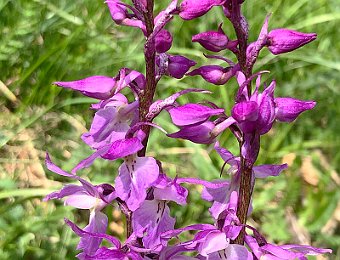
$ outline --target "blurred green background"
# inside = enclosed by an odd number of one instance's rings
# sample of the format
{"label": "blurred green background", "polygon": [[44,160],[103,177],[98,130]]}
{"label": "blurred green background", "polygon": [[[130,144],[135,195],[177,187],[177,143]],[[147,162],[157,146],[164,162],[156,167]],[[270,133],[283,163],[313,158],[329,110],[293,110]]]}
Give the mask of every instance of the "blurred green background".
{"label": "blurred green background", "polygon": [[[54,161],[65,170],[69,170],[81,159],[92,152],[80,141],[80,135],[89,129],[93,112],[88,108],[92,100],[77,93],[52,86],[51,82],[73,80],[93,75],[115,76],[121,66],[143,71],[143,36],[136,29],[116,26],[111,20],[108,10],[102,0],[49,1],[45,0],[0,0],[0,233],[0,259],[74,259],[77,238],[63,223],[64,216],[73,219],[83,227],[87,220],[87,212],[62,206],[62,202],[42,202],[43,196],[61,187],[67,180],[47,171],[44,165],[45,152],[49,151]],[[277,57],[264,50],[255,69],[268,69],[272,73],[264,77],[268,82],[275,78],[277,82],[276,95],[316,100],[318,104],[314,110],[305,113],[293,124],[276,124],[273,130],[262,139],[259,163],[277,163],[286,162],[291,166],[281,176],[257,181],[254,197],[254,211],[250,223],[261,230],[269,240],[279,243],[297,243],[332,248],[335,255],[320,259],[340,259],[340,174],[340,39],[339,32],[340,6],[338,0],[302,0],[250,1],[244,2],[244,13],[250,23],[250,40],[255,40],[266,14],[272,12],[270,28],[286,27],[306,32],[317,32],[318,40],[297,51]],[[210,180],[218,178],[223,163],[211,147],[165,138],[161,132],[153,131],[147,152],[162,161],[164,169],[172,176],[198,176]],[[191,43],[191,36],[205,30],[215,30],[223,20],[223,28],[230,38],[235,37],[232,29],[219,8],[215,8],[203,18],[185,22],[176,17],[168,28],[174,35],[174,43],[170,53],[185,55],[197,61],[200,65],[213,63],[202,56],[205,50],[197,44]],[[190,94],[180,98],[179,102],[207,100],[212,101],[230,111],[237,83],[233,80],[225,86],[214,86],[205,82],[198,77],[179,79],[163,78],[157,88],[156,98],[163,98],[182,89],[190,87],[204,88],[214,91],[212,95]],[[172,212],[185,225],[199,221],[210,221],[208,210],[209,204],[200,201],[198,188],[192,187],[188,207],[174,206]],[[95,183],[114,181],[119,163],[110,163],[98,159],[93,166],[80,173]],[[106,209],[111,221],[109,233],[124,237],[123,219],[115,207]],[[226,131],[220,138],[220,144],[237,153],[236,142],[230,133]],[[171,133],[177,129],[169,123],[169,116],[164,113],[155,121]],[[158,11],[169,1],[156,1]],[[230,53],[221,53],[232,59]]]}

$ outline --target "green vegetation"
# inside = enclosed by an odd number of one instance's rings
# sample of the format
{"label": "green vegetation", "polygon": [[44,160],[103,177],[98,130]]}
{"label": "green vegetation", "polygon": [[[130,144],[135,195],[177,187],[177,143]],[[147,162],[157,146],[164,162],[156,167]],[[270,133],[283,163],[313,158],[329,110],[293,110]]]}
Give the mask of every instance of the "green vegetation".
{"label": "green vegetation", "polygon": [[[79,138],[89,125],[93,112],[87,108],[93,100],[72,92],[50,85],[54,80],[63,81],[79,79],[93,75],[115,76],[120,67],[129,67],[143,71],[142,36],[136,29],[115,26],[103,1],[0,0],[0,252],[0,259],[74,259],[77,238],[63,223],[63,217],[77,219],[78,223],[87,217],[84,212],[61,206],[61,202],[42,202],[43,196],[59,188],[65,180],[47,171],[44,165],[45,151],[49,151],[55,162],[68,171],[82,158],[90,154],[90,150]],[[319,103],[314,110],[307,112],[291,125],[278,124],[262,144],[261,163],[273,163],[288,162],[291,167],[279,177],[258,181],[255,192],[252,225],[260,227],[270,240],[281,243],[300,243],[332,248],[335,254],[330,259],[340,258],[340,95],[340,37],[339,33],[340,7],[337,0],[304,0],[250,1],[245,2],[245,12],[250,21],[251,31],[258,33],[266,12],[273,12],[269,28],[284,27],[309,32],[317,32],[319,40],[293,53],[275,57],[267,51],[263,51],[260,61],[261,69],[268,69],[272,72],[266,78],[277,80],[276,93],[281,96],[292,96],[302,99],[314,99]],[[164,168],[170,175],[193,176],[197,175],[209,179],[219,178],[222,162],[212,148],[181,141],[167,139],[158,131],[153,132],[148,152],[163,161]],[[191,43],[191,36],[202,31],[215,29],[223,19],[222,12],[216,7],[206,17],[183,23],[177,16],[168,29],[175,34],[173,47],[170,51],[175,54],[184,54],[203,64],[211,63],[201,54],[205,51],[197,44]],[[203,97],[224,107],[230,112],[230,97],[235,93],[235,81],[228,83],[226,87],[213,86],[196,77],[189,77],[179,81],[168,78],[161,80],[156,97],[162,98],[181,89],[190,87],[207,88],[215,93]],[[192,191],[188,208],[174,207],[173,211],[185,224],[194,223],[196,218],[209,220],[207,204],[199,201],[199,192]],[[97,182],[113,182],[118,164],[99,160],[89,169],[84,170],[81,174]],[[111,232],[123,236],[120,215],[113,208]],[[221,144],[237,152],[236,141],[227,133],[220,138]],[[169,123],[168,116],[165,112],[157,122],[170,132],[176,129]],[[202,95],[189,94],[181,99],[200,100]],[[222,25],[226,33],[232,37],[233,33],[227,21]],[[253,41],[258,35],[249,35]]]}

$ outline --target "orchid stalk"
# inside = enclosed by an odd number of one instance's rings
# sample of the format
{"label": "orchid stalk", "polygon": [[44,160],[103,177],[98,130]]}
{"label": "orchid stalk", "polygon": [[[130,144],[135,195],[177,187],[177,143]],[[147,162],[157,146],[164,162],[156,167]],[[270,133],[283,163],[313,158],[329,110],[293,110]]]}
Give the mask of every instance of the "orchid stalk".
{"label": "orchid stalk", "polygon": [[[287,97],[274,97],[276,83],[274,79],[268,86],[261,83],[261,75],[267,71],[252,72],[261,49],[266,48],[275,55],[292,51],[314,40],[317,36],[286,29],[274,29],[268,32],[269,15],[265,20],[257,41],[248,43],[249,30],[247,21],[241,11],[243,0],[185,0],[180,3],[176,0],[169,1],[168,6],[157,15],[154,10],[154,0],[132,0],[132,5],[120,0],[106,0],[113,21],[117,24],[140,29],[144,37],[145,74],[130,68],[121,68],[115,77],[97,75],[70,82],[54,82],[57,86],[72,89],[100,101],[90,107],[96,112],[89,131],[81,138],[94,152],[75,166],[69,173],[56,166],[47,153],[46,166],[54,173],[79,181],[81,185],[66,185],[60,190],[48,195],[44,200],[65,199],[65,204],[90,211],[89,224],[82,229],[66,218],[65,223],[81,238],[77,248],[82,251],[76,256],[80,259],[240,259],[306,259],[307,255],[330,253],[330,249],[322,249],[304,245],[275,245],[268,242],[258,230],[247,224],[247,217],[252,213],[251,198],[256,178],[264,178],[278,175],[287,168],[287,164],[275,165],[256,165],[260,147],[260,138],[271,129],[275,121],[292,122],[303,112],[312,109],[316,103]],[[228,169],[229,178],[210,181],[193,178],[182,178],[180,174],[173,177],[168,176],[157,159],[146,155],[150,130],[156,128],[164,132],[162,127],[152,122],[163,111],[169,113],[173,124],[179,127],[179,132],[166,134],[167,137],[185,139],[195,143],[212,144]],[[189,71],[197,62],[180,55],[169,54],[172,44],[172,34],[164,28],[176,15],[185,20],[190,20],[207,14],[211,8],[222,8],[227,20],[231,22],[236,33],[236,39],[230,39],[224,31],[221,24],[216,31],[203,32],[193,36],[192,41],[200,43],[206,49],[213,52],[227,51],[236,57],[237,62],[220,55],[206,55],[207,58],[223,60],[228,66],[206,65]],[[179,79],[185,76],[202,76],[207,82],[224,87],[233,76],[238,81],[233,108],[229,113],[214,103],[199,104],[189,103],[181,105],[176,100],[184,94],[208,94],[208,90],[191,88],[176,92],[163,100],[154,100],[158,82],[167,76]],[[210,212],[212,223],[198,223],[175,229],[176,218],[172,217],[169,201],[185,206],[189,190],[182,184],[202,186],[202,199],[211,202]],[[78,172],[100,159],[122,162],[115,176],[114,184],[106,183],[95,185],[78,176]],[[122,242],[106,233],[108,218],[101,210],[116,203],[126,217],[126,240]],[[234,155],[218,142],[219,136],[230,129],[239,145],[239,155]],[[191,240],[181,241],[177,236],[186,231],[196,231]],[[129,89],[131,98],[122,93],[122,89]],[[104,239],[109,243],[109,247],[101,245]],[[191,256],[183,255],[189,251]],[[252,80],[256,80],[254,88]]]}

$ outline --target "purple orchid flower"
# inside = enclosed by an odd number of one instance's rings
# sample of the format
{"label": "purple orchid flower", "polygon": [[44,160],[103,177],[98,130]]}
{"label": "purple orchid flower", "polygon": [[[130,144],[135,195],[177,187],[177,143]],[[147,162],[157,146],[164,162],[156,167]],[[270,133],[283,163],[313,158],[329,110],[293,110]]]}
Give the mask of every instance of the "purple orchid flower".
{"label": "purple orchid flower", "polygon": [[159,252],[166,246],[167,242],[166,240],[161,240],[161,234],[174,228],[175,218],[170,217],[170,210],[167,204],[167,201],[174,201],[179,204],[182,205],[186,204],[186,198],[188,194],[188,191],[177,183],[176,178],[173,181],[164,174],[160,174],[157,180],[153,185],[153,199],[144,201],[142,205],[133,213],[132,218],[133,229],[137,237],[141,237],[145,248],[148,248],[155,252]]}
{"label": "purple orchid flower", "polygon": [[223,225],[219,229],[212,225],[203,224],[193,225],[180,229],[168,231],[162,234],[162,237],[168,239],[172,237],[177,236],[184,231],[195,230],[200,230],[195,236],[193,240],[183,242],[178,245],[171,247],[162,254],[167,255],[171,260],[170,256],[177,255],[182,252],[197,251],[200,257],[206,257],[204,259],[245,259],[253,259],[251,254],[245,246],[231,244],[230,241],[237,237],[242,227],[237,225],[239,222],[236,215],[238,195],[235,191],[231,193],[230,201],[225,212],[225,220]]}
{"label": "purple orchid flower", "polygon": [[122,260],[130,259],[135,260],[141,260],[143,259],[140,254],[142,252],[148,252],[148,250],[142,249],[135,247],[130,244],[131,239],[127,240],[124,246],[122,246],[119,240],[102,232],[94,232],[88,231],[84,229],[81,229],[75,224],[71,221],[65,218],[65,222],[81,239],[86,240],[90,240],[99,239],[100,241],[104,239],[108,241],[108,242],[113,246],[109,248],[105,247],[100,247],[100,244],[96,245],[94,252],[90,253],[86,252],[86,247],[80,249],[83,249],[83,252],[77,255],[78,259],[83,260],[105,260],[109,259],[109,260],[113,259]]}
{"label": "purple orchid flower", "polygon": [[[54,192],[48,195],[44,198],[44,202],[51,199],[60,199],[67,197],[65,201],[65,205],[69,205],[79,209],[88,209],[91,211],[88,225],[84,229],[85,231],[97,233],[105,233],[108,223],[108,219],[106,215],[100,211],[109,204],[117,197],[114,188],[108,184],[103,184],[96,186],[93,185],[76,175],[64,171],[54,164],[52,162],[48,154],[46,154],[46,164],[48,169],[62,176],[63,176],[78,180],[83,186],[72,185],[74,184],[66,185],[59,191]],[[95,252],[100,244],[102,239],[100,238],[87,237],[81,239],[76,249],[82,249],[87,254],[91,254]]]}
{"label": "purple orchid flower", "polygon": [[131,211],[135,211],[138,207],[139,208],[145,199],[147,194],[146,190],[152,186],[152,185],[157,179],[159,175],[159,167],[155,159],[151,157],[138,157],[134,154],[135,155],[126,156],[124,159],[124,163],[120,166],[119,170],[119,174],[115,181],[115,187],[117,196],[124,201],[125,201],[128,207]]}
{"label": "purple orchid flower", "polygon": [[[223,185],[217,186],[208,187],[205,185],[202,192],[202,198],[208,201],[212,201],[213,202],[212,206],[209,210],[212,216],[216,219],[218,219],[220,215],[228,206],[228,205],[232,191],[238,191],[240,183],[240,157],[234,156],[231,152],[224,148],[220,146],[218,142],[215,145],[215,149],[221,157],[230,167],[228,170],[228,174],[231,175],[231,182],[225,182]],[[271,176],[278,176],[283,170],[287,168],[287,164],[280,165],[261,165],[253,167],[253,185],[256,178],[265,178]],[[214,183],[218,183],[221,181],[217,179]],[[249,210],[250,212],[251,206]]]}
{"label": "purple orchid flower", "polygon": [[[107,101],[105,105],[96,112],[92,123],[89,132],[82,135],[82,140],[92,148],[94,149],[98,149],[106,145],[111,144],[120,139],[123,139],[130,128],[130,126],[133,122],[138,116],[138,101],[135,101],[129,104],[127,103],[127,99],[121,94],[118,93],[109,100]],[[125,98],[121,102],[117,102],[115,96],[117,96]]]}

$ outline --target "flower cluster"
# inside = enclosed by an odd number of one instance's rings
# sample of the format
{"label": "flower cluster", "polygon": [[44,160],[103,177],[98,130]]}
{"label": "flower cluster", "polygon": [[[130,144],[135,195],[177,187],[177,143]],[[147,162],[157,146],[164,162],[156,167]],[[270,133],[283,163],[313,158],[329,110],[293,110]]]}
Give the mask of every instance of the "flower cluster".
{"label": "flower cluster", "polygon": [[[251,195],[256,179],[279,175],[288,165],[255,165],[260,150],[260,138],[271,129],[275,121],[292,122],[304,111],[312,109],[316,103],[287,97],[274,97],[276,82],[272,81],[268,86],[260,81],[264,70],[253,74],[252,68],[262,48],[267,48],[275,55],[292,51],[314,40],[317,35],[298,32],[287,29],[275,29],[268,32],[268,15],[256,41],[252,43],[247,43],[248,33],[247,21],[241,12],[242,0],[185,0],[180,3],[176,0],[172,0],[165,9],[154,16],[154,0],[132,0],[132,5],[119,0],[106,0],[113,21],[119,25],[135,27],[142,31],[145,38],[144,50],[146,66],[146,75],[129,68],[121,68],[116,76],[92,76],[81,80],[66,82],[54,82],[57,86],[72,89],[99,101],[91,106],[95,113],[90,130],[82,135],[82,140],[94,151],[91,155],[80,162],[69,173],[56,166],[47,153],[46,160],[47,169],[60,175],[79,181],[80,185],[65,185],[61,190],[49,194],[44,200],[65,199],[65,204],[80,209],[90,209],[88,226],[81,228],[66,218],[65,223],[80,237],[78,259],[275,259],[306,259],[306,255],[329,253],[330,249],[321,249],[303,245],[275,245],[267,242],[257,230],[246,223],[246,217],[252,212]],[[164,172],[161,161],[145,155],[150,127],[164,129],[151,122],[164,110],[169,114],[173,123],[179,127],[179,131],[164,136],[183,139],[202,144],[213,144],[216,151],[229,167],[228,178],[209,181],[192,178],[170,177]],[[200,33],[192,37],[192,41],[200,43],[205,49],[212,52],[229,51],[236,56],[237,63],[221,55],[207,55],[208,58],[224,60],[228,66],[205,65],[188,72],[197,63],[183,56],[169,54],[172,44],[172,34],[164,27],[177,15],[187,21],[203,15],[216,6],[222,8],[226,18],[231,22],[236,32],[237,39],[230,39],[220,25],[217,30]],[[234,76],[238,81],[233,109],[229,113],[210,101],[207,105],[191,103],[181,105],[175,100],[182,95],[190,93],[210,93],[202,89],[185,89],[162,100],[154,100],[155,89],[161,77],[168,76],[179,79],[185,75],[191,76],[200,75],[208,82],[217,85],[224,85]],[[170,215],[169,201],[186,206],[188,192],[184,185],[202,185],[202,199],[212,202],[210,210],[213,222],[195,224],[175,229],[176,219]],[[78,171],[91,166],[96,159],[123,161],[117,172],[113,185],[106,183],[94,185],[77,175]],[[117,205],[126,217],[126,241],[122,242],[106,233],[108,218],[102,210],[111,205]],[[231,131],[240,145],[240,153],[237,157],[219,144],[218,138],[224,131]],[[187,231],[196,232],[189,241],[180,241],[179,235]],[[109,243],[109,247],[101,245],[103,239]],[[253,79],[257,79],[255,87],[251,88]]]}

